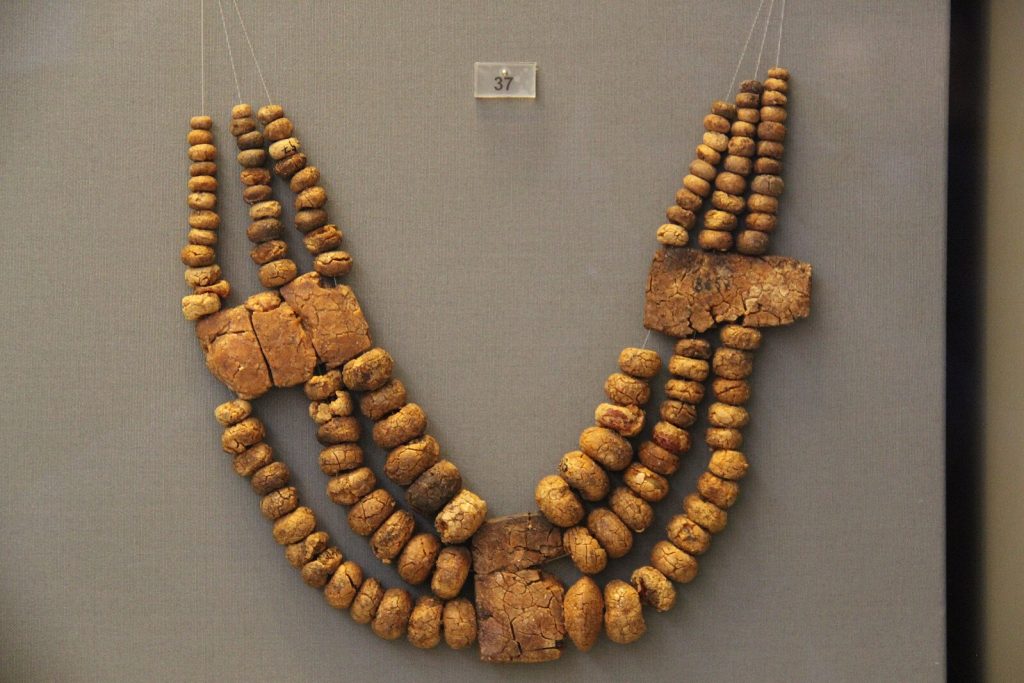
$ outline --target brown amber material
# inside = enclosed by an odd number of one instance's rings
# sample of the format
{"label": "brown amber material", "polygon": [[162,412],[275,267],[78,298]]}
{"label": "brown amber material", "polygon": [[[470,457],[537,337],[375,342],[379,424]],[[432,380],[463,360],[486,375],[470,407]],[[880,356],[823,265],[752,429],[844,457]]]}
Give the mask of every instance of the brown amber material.
{"label": "brown amber material", "polygon": [[583,499],[591,502],[603,499],[608,493],[610,486],[608,475],[594,460],[580,451],[572,451],[564,455],[558,467],[559,474],[571,487],[577,490]]}
{"label": "brown amber material", "polygon": [[726,512],[712,503],[702,500],[697,494],[691,494],[684,498],[684,511],[689,518],[711,533],[718,533],[725,529],[728,516]]}
{"label": "brown amber material", "polygon": [[638,460],[644,465],[653,471],[666,476],[670,476],[678,470],[680,463],[679,455],[665,449],[650,441],[646,441],[642,443],[638,453]]}
{"label": "brown amber material", "polygon": [[650,398],[650,386],[646,381],[621,373],[614,373],[607,378],[604,385],[605,395],[613,402],[619,405],[631,405],[642,406],[646,404]]}
{"label": "brown amber material", "polygon": [[307,507],[300,507],[276,520],[273,526],[273,538],[279,545],[288,545],[296,542],[308,536],[315,529],[316,521],[314,513]]}
{"label": "brown amber material", "polygon": [[407,396],[404,384],[399,380],[393,378],[374,390],[367,393],[361,397],[359,402],[360,412],[371,420],[377,421],[405,405],[407,401]]}
{"label": "brown amber material", "polygon": [[422,435],[426,427],[427,419],[425,414],[421,407],[414,403],[408,403],[399,410],[378,422],[374,425],[372,433],[374,442],[382,448],[392,448]]}
{"label": "brown amber material", "polygon": [[591,427],[582,432],[579,441],[579,449],[598,462],[606,469],[610,471],[619,471],[625,468],[632,460],[633,454],[631,443],[612,430],[602,427]]}
{"label": "brown amber material", "polygon": [[651,439],[653,443],[673,453],[678,454],[687,452],[691,446],[691,437],[687,430],[674,425],[666,421],[661,421],[656,423],[653,430]]}
{"label": "brown amber material", "polygon": [[319,457],[319,465],[322,472],[330,477],[359,467],[364,461],[363,451],[356,443],[344,443],[329,446],[321,450]]}
{"label": "brown amber material", "polygon": [[389,452],[384,467],[385,474],[389,479],[402,486],[409,486],[426,470],[438,463],[440,448],[436,440],[431,435],[427,435],[397,447]]}
{"label": "brown amber material", "polygon": [[417,601],[411,613],[408,624],[408,640],[415,647],[422,649],[430,649],[436,647],[441,642],[441,635],[443,608],[443,603],[435,597],[429,596],[421,596]]}
{"label": "brown amber material", "polygon": [[261,421],[254,417],[246,417],[226,428],[222,434],[221,441],[222,449],[228,453],[238,454],[265,438],[265,430]]}
{"label": "brown amber material", "polygon": [[748,382],[744,380],[733,380],[722,378],[714,378],[712,385],[713,392],[718,401],[724,403],[731,405],[743,405],[750,399],[750,386]]}
{"label": "brown amber material", "polygon": [[367,351],[346,363],[343,368],[343,379],[345,386],[354,391],[370,391],[380,388],[390,379],[394,366],[394,361],[386,350],[379,348],[374,348]]}
{"label": "brown amber material", "polygon": [[266,494],[261,500],[260,505],[261,514],[266,518],[272,521],[277,519],[288,513],[293,511],[298,507],[299,503],[297,491],[294,486],[286,486]]}
{"label": "brown amber material", "polygon": [[747,378],[751,373],[753,368],[753,361],[752,356],[749,352],[720,346],[715,352],[713,360],[713,368],[716,376],[728,379],[738,380]]}
{"label": "brown amber material", "polygon": [[462,649],[471,645],[475,642],[477,635],[477,623],[475,610],[471,602],[464,597],[446,602],[443,612],[443,632],[446,644],[453,649]]}
{"label": "brown amber material", "polygon": [[252,407],[249,401],[240,399],[236,399],[219,405],[215,410],[215,419],[223,426],[227,427],[236,424],[249,417],[252,412]]}
{"label": "brown amber material", "polygon": [[371,578],[366,579],[359,587],[351,603],[350,615],[356,623],[369,624],[375,617],[384,594],[384,589],[377,579]]}
{"label": "brown amber material", "polygon": [[396,565],[399,574],[403,580],[412,585],[419,585],[428,579],[441,549],[441,544],[437,537],[429,533],[423,533],[415,536],[408,542],[400,555]]}
{"label": "brown amber material", "polygon": [[697,481],[697,490],[701,497],[722,509],[728,509],[735,503],[738,496],[739,488],[735,482],[721,478],[710,472],[704,472]]}
{"label": "brown amber material", "polygon": [[577,526],[565,531],[563,535],[563,545],[566,552],[570,557],[577,569],[583,574],[594,574],[603,570],[607,566],[608,555],[602,546],[586,527]]}
{"label": "brown amber material", "polygon": [[383,522],[394,512],[396,504],[392,496],[385,489],[376,489],[362,498],[349,509],[348,520],[350,528],[359,535],[368,536],[378,529]]}
{"label": "brown amber material", "polygon": [[440,552],[437,558],[431,582],[431,591],[441,599],[451,599],[457,597],[461,591],[470,573],[472,558],[468,549],[462,546],[446,546]]}
{"label": "brown amber material", "polygon": [[676,591],[670,580],[656,568],[649,566],[639,568],[632,573],[630,581],[636,590],[642,603],[649,605],[659,612],[667,612],[676,602]]}
{"label": "brown amber material", "polygon": [[619,365],[621,371],[631,376],[643,379],[649,379],[656,376],[661,366],[661,360],[656,351],[629,347],[620,352]]}
{"label": "brown amber material", "polygon": [[638,640],[646,631],[640,598],[636,588],[620,580],[612,580],[605,586],[604,595],[605,610],[604,615],[604,623],[606,635],[613,642],[621,644],[627,644]]}
{"label": "brown amber material", "polygon": [[743,453],[737,450],[716,450],[712,454],[708,467],[708,470],[721,478],[735,481],[743,478],[749,469],[749,465],[747,460]]}
{"label": "brown amber material", "polygon": [[666,382],[665,387],[666,395],[673,399],[692,404],[698,404],[702,401],[705,391],[702,380],[698,381],[679,379],[673,379]]}
{"label": "brown amber material", "polygon": [[282,462],[277,461],[269,463],[255,472],[252,476],[250,483],[253,489],[257,494],[265,495],[289,483],[290,479],[290,472],[288,467]]}
{"label": "brown amber material", "polygon": [[662,420],[677,427],[684,429],[693,425],[697,417],[697,411],[694,405],[671,399],[669,399],[661,403],[659,414]]}
{"label": "brown amber material", "polygon": [[598,508],[590,512],[587,518],[587,527],[590,532],[597,540],[610,558],[614,559],[627,554],[632,547],[633,541],[632,533],[619,517],[608,508]]}
{"label": "brown amber material", "polygon": [[749,423],[749,414],[747,410],[739,406],[735,406],[723,403],[712,403],[708,409],[708,418],[709,424],[716,427],[741,429]]}
{"label": "brown amber material", "polygon": [[462,480],[458,468],[452,463],[446,460],[440,460],[424,472],[412,483],[407,492],[407,500],[412,507],[423,514],[434,514],[444,506],[462,487]]}
{"label": "brown amber material", "polygon": [[666,530],[669,541],[678,548],[691,555],[699,555],[707,551],[711,542],[711,535],[702,527],[685,515],[677,515],[669,521]]}
{"label": "brown amber material", "polygon": [[595,411],[595,420],[599,425],[613,430],[625,437],[636,436],[642,430],[644,421],[644,411],[636,406],[620,406],[602,402]]}
{"label": "brown amber material", "polygon": [[337,569],[324,589],[324,596],[329,605],[337,609],[348,609],[352,604],[358,590],[364,579],[363,571],[359,565],[351,561],[346,561]]}
{"label": "brown amber material", "polygon": [[321,531],[319,532],[313,532],[303,539],[288,546],[285,550],[285,555],[287,560],[293,567],[300,568],[317,557],[320,553],[326,549],[329,537],[326,532]]}
{"label": "brown amber material", "polygon": [[550,475],[541,479],[535,490],[535,499],[539,509],[548,521],[559,527],[570,527],[579,523],[582,519],[585,512],[582,504],[564,479],[555,475]]}
{"label": "brown amber material", "polygon": [[667,541],[659,541],[654,547],[651,554],[651,564],[668,578],[677,583],[687,583],[693,580],[698,572],[698,564],[695,558]]}
{"label": "brown amber material", "polygon": [[623,481],[633,492],[646,501],[655,502],[662,500],[668,494],[669,488],[668,480],[639,463],[632,463],[623,474]]}
{"label": "brown amber material", "polygon": [[356,623],[365,624],[371,623],[376,616],[385,592],[383,587],[375,578],[367,578],[360,586],[353,599],[350,609],[350,615]]}
{"label": "brown amber material", "polygon": [[729,449],[733,450],[738,449],[742,446],[743,442],[742,432],[739,429],[710,427],[705,434],[705,442],[711,449]]}
{"label": "brown amber material", "polygon": [[253,476],[258,471],[272,462],[273,455],[272,450],[268,444],[261,442],[247,449],[234,457],[232,462],[234,470],[238,475],[245,477]]}
{"label": "brown amber material", "polygon": [[341,564],[343,559],[341,551],[333,547],[323,551],[314,559],[304,565],[301,569],[301,579],[310,587],[323,588]]}
{"label": "brown amber material", "polygon": [[656,234],[656,238],[659,243],[668,246],[682,247],[686,245],[689,239],[689,234],[686,229],[676,224],[669,223],[661,225]]}
{"label": "brown amber material", "polygon": [[600,635],[603,625],[604,601],[602,591],[595,581],[587,576],[583,576],[566,591],[563,602],[563,610],[566,632],[577,648],[584,652],[591,649]]}
{"label": "brown amber material", "polygon": [[375,555],[384,563],[389,563],[398,556],[402,549],[411,537],[415,529],[415,521],[411,514],[403,510],[397,510],[376,530],[371,538],[371,548]]}
{"label": "brown amber material", "polygon": [[337,417],[348,417],[352,415],[354,408],[351,395],[344,391],[338,391],[324,401],[314,401],[309,404],[308,410],[311,420],[320,426]]}
{"label": "brown amber material", "polygon": [[378,607],[377,612],[371,624],[372,629],[375,634],[385,640],[394,640],[405,635],[413,608],[413,601],[408,592],[399,588],[392,588],[386,590]]}
{"label": "brown amber material", "polygon": [[487,512],[487,504],[483,499],[468,489],[463,489],[451,500],[444,507],[435,518],[435,526],[443,542],[447,544],[461,543],[467,541],[485,521]]}
{"label": "brown amber material", "polygon": [[637,495],[627,487],[621,486],[613,491],[609,498],[609,507],[634,533],[642,533],[652,524],[654,516],[653,508],[647,501]]}

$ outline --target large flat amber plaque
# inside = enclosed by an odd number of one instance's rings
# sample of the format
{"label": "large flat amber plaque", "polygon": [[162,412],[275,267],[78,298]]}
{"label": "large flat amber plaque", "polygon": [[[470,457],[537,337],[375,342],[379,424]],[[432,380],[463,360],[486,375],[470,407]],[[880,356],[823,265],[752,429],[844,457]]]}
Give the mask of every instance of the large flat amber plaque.
{"label": "large flat amber plaque", "polygon": [[811,265],[794,259],[780,256],[751,257],[733,253],[717,253],[685,248],[669,248],[655,253],[648,279],[644,315],[644,327],[677,337],[683,337],[708,330],[716,324],[738,322],[751,327],[765,327],[785,325],[810,315]]}

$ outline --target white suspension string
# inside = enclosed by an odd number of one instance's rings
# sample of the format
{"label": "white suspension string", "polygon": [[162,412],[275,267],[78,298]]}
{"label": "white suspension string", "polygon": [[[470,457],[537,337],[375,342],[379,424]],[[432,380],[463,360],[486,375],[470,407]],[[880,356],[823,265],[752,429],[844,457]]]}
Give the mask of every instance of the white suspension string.
{"label": "white suspension string", "polygon": [[205,5],[204,0],[200,0],[200,42],[201,46],[200,53],[201,58],[200,63],[201,79],[201,100],[200,115],[206,115],[205,98]]}
{"label": "white suspension string", "polygon": [[651,331],[649,328],[642,344],[640,348],[642,349],[646,349],[651,335]]}
{"label": "white suspension string", "polygon": [[235,62],[234,61],[224,14],[222,0],[218,0],[218,6],[226,43],[231,67],[235,85],[238,103],[242,103],[242,99]]}
{"label": "white suspension string", "polygon": [[775,0],[771,0],[765,22],[765,25],[760,48],[753,78],[757,80],[760,70],[760,65],[768,32],[770,26],[771,18]]}
{"label": "white suspension string", "polygon": [[238,5],[237,0],[232,0],[235,11],[240,24],[259,78],[265,92],[267,98],[268,104],[273,103],[265,80],[248,33],[240,12]]}
{"label": "white suspension string", "polygon": [[734,72],[728,91],[723,99],[728,100],[736,83],[737,78],[743,61],[747,52],[748,47],[762,9],[766,0],[761,0],[756,14],[753,20]]}
{"label": "white suspension string", "polygon": [[782,0],[779,25],[779,32],[775,63],[776,66],[781,66],[780,62],[782,37],[783,33],[785,10],[785,0]]}

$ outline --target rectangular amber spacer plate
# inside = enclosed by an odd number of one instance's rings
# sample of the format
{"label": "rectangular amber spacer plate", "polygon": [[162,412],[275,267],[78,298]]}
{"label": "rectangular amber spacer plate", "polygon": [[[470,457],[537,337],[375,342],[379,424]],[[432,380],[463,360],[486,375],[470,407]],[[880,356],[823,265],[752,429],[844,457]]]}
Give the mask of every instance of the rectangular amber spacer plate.
{"label": "rectangular amber spacer plate", "polygon": [[765,327],[787,325],[810,314],[812,267],[808,264],[791,258],[779,256],[746,256],[734,253],[722,253],[671,247],[655,253],[648,279],[644,315],[644,327],[676,337],[684,337],[707,330],[718,324],[736,322],[753,327]]}

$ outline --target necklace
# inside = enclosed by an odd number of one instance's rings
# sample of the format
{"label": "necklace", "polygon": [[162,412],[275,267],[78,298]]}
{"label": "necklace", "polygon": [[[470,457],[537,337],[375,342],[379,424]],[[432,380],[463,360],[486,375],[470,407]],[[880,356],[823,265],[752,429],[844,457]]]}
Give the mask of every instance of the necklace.
{"label": "necklace", "polygon": [[[763,340],[758,328],[788,324],[809,314],[811,266],[788,258],[764,255],[777,220],[790,72],[775,66],[764,81],[743,81],[733,103],[715,101],[703,120],[704,138],[656,237],[662,246],[651,266],[644,312],[644,327],[677,337],[657,421],[635,449],[633,441],[643,435],[652,381],[663,370],[659,354],[645,348],[624,348],[604,387],[608,401],[596,407],[593,424],[534,491],[539,512],[488,519],[485,499],[464,486],[460,472],[427,432],[426,412],[408,397],[389,352],[375,345],[353,289],[336,282],[352,269],[352,257],[341,249],[342,231],[328,219],[327,194],[281,106],[234,106],[229,130],[236,140],[244,200],[249,204],[251,255],[266,290],[229,309],[220,306],[232,289],[216,263],[218,182],[212,118],[192,116],[189,134],[189,241],[180,254],[193,292],[182,300],[184,317],[193,321],[209,370],[239,397],[217,407],[214,415],[224,428],[221,444],[239,475],[249,478],[274,537],[306,583],[322,591],[327,602],[388,640],[405,636],[417,648],[434,648],[443,639],[456,650],[477,641],[484,661],[540,662],[557,658],[566,636],[581,650],[590,650],[602,631],[615,643],[631,643],[645,633],[644,606],[665,612],[676,603],[676,585],[692,582],[713,535],[723,530],[749,464],[742,450],[754,354]],[[274,388],[300,385],[310,401],[329,498],[348,509],[348,524],[410,587],[429,583],[430,592],[415,600],[406,588],[385,587],[331,544],[311,508],[302,505],[286,464],[276,459],[250,401]],[[691,449],[690,427],[695,423],[709,380],[715,400],[707,405],[709,464],[650,554],[650,563],[633,571],[630,582],[611,580],[602,588],[591,577],[631,551],[634,536],[653,524],[653,505],[666,497],[681,456]],[[274,197],[268,163],[294,194],[295,224],[314,259],[314,271],[301,274],[282,239],[282,205]],[[407,510],[378,480],[376,471],[365,464],[362,428],[357,413],[373,423],[370,439],[387,453],[382,472],[406,490]],[[567,589],[540,566],[566,554],[583,576]],[[696,336],[719,326],[719,346]],[[418,529],[417,514],[432,520],[433,531]],[[700,222],[696,249],[688,247],[689,233]]]}

